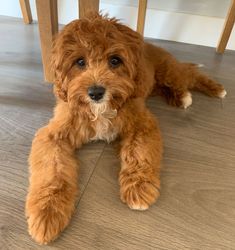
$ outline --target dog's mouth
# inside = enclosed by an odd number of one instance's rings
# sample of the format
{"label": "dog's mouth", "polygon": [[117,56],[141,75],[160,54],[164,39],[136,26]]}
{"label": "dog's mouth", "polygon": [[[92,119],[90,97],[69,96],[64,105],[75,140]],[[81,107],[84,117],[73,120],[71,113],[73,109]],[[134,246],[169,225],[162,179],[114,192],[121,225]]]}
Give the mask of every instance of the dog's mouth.
{"label": "dog's mouth", "polygon": [[102,99],[98,100],[99,101],[92,100],[91,102],[93,105],[98,104],[102,104],[104,101],[103,97]]}
{"label": "dog's mouth", "polygon": [[105,118],[110,119],[114,118],[117,114],[117,110],[112,108],[108,100],[104,98],[103,99],[96,101],[91,101],[90,104],[90,109],[93,116],[92,120],[94,121],[101,117]]}

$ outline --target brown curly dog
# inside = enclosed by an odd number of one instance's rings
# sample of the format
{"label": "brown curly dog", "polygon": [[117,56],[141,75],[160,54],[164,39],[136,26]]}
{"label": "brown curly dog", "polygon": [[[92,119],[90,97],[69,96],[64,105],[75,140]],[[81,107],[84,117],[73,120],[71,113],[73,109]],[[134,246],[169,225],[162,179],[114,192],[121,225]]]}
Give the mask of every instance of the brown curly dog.
{"label": "brown curly dog", "polygon": [[223,98],[226,93],[223,87],[198,71],[197,66],[179,62],[166,51],[145,42],[142,36],[114,19],[94,13],[85,18],[73,21],[63,29],[55,40],[52,52],[52,69],[55,75],[54,87],[55,93],[58,99],[54,114],[48,125],[38,130],[33,141],[31,153],[29,158],[30,168],[30,185],[26,205],[26,214],[28,221],[29,232],[34,239],[41,244],[45,244],[55,239],[58,235],[68,224],[74,211],[78,188],[77,160],[74,154],[75,149],[94,140],[104,140],[110,142],[118,138],[120,147],[121,168],[119,178],[121,200],[132,209],[145,210],[156,201],[159,196],[160,184],[160,163],[162,155],[162,142],[156,119],[145,106],[145,100],[152,93],[162,94],[171,105],[186,108],[192,103],[190,90],[195,89],[203,92],[208,95]]}

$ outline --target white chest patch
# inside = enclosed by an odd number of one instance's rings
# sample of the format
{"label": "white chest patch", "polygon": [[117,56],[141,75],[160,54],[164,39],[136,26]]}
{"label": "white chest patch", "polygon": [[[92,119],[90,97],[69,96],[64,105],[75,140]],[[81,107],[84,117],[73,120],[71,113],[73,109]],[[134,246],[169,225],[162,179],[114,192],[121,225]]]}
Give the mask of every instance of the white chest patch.
{"label": "white chest patch", "polygon": [[93,127],[95,131],[95,136],[91,138],[91,141],[98,140],[104,140],[108,142],[109,143],[116,139],[118,132],[117,128],[112,124],[111,120],[117,115],[117,111],[109,109],[105,104],[96,105],[92,106],[91,105],[91,110],[94,115],[94,119],[91,122],[93,123]]}
{"label": "white chest patch", "polygon": [[90,140],[104,140],[108,142],[109,143],[116,139],[118,133],[117,131],[109,119],[101,117],[100,117],[95,121],[94,122],[96,123],[94,129],[95,127],[95,136]]}

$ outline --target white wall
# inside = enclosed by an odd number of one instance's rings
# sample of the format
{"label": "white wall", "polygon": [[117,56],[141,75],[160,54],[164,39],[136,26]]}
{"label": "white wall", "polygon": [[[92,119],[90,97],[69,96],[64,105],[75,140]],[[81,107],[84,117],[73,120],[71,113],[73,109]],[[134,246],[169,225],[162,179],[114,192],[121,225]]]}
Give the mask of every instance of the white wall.
{"label": "white wall", "polygon": [[[170,40],[189,43],[215,47],[217,43],[224,24],[224,19],[226,15],[230,1],[231,0],[149,0],[145,28],[145,36],[155,38]],[[103,10],[120,19],[134,29],[135,29],[136,25],[138,0],[101,0],[100,10]],[[59,23],[65,24],[78,17],[78,0],[58,0]],[[18,0],[0,1],[0,15],[4,15],[18,17],[22,17]],[[235,50],[235,28],[231,35],[227,48]],[[35,0],[30,0],[31,7],[34,21],[37,19],[35,4]]]}

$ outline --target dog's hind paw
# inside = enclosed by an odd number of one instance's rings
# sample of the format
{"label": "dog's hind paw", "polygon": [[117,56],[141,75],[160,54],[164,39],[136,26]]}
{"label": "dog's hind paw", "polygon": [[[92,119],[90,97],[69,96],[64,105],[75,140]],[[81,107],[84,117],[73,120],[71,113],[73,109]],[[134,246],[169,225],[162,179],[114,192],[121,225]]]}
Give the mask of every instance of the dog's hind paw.
{"label": "dog's hind paw", "polygon": [[192,105],[192,96],[190,92],[187,92],[183,98],[181,99],[182,103],[182,107],[185,109],[186,109],[190,106]]}
{"label": "dog's hind paw", "polygon": [[218,97],[223,99],[227,94],[227,91],[225,90],[223,90],[219,93]]}

